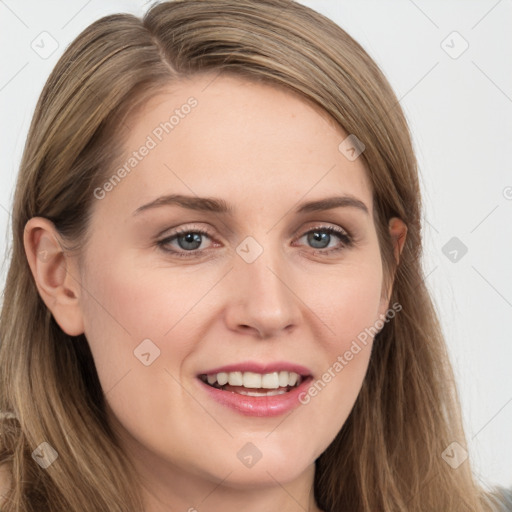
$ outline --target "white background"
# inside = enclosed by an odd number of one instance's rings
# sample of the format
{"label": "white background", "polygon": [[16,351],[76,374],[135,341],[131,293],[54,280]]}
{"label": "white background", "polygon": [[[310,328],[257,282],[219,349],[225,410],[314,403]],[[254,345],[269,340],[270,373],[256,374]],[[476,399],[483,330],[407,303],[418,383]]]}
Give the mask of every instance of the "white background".
{"label": "white background", "polygon": [[[512,486],[512,70],[512,1],[302,0],[305,4],[332,18],[359,42],[379,64],[393,87],[410,123],[419,162],[424,206],[425,274],[441,318],[460,390],[470,457],[477,477],[485,484]],[[0,104],[2,121],[0,125],[0,252],[3,257],[10,243],[10,213],[17,170],[34,107],[45,80],[67,45],[90,23],[104,15],[116,12],[129,12],[139,15],[149,6],[149,2],[84,0],[20,1],[0,0]],[[44,30],[59,43],[53,54],[43,59],[30,47],[33,41],[37,44]],[[467,253],[453,262],[443,252],[443,248],[453,236],[467,247]],[[2,291],[7,265],[5,260],[0,272],[0,284]],[[468,49],[458,56],[467,43]]]}

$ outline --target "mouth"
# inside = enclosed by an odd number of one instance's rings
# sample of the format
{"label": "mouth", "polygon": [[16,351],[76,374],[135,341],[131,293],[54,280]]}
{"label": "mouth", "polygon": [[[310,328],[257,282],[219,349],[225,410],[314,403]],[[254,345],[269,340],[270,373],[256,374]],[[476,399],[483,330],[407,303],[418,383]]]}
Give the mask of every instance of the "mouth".
{"label": "mouth", "polygon": [[210,387],[223,391],[235,393],[241,395],[252,397],[266,397],[286,394],[297,388],[306,380],[310,379],[311,375],[302,375],[292,371],[276,371],[268,373],[259,373],[247,371],[233,371],[229,372],[224,372],[203,374],[199,375],[199,379]]}

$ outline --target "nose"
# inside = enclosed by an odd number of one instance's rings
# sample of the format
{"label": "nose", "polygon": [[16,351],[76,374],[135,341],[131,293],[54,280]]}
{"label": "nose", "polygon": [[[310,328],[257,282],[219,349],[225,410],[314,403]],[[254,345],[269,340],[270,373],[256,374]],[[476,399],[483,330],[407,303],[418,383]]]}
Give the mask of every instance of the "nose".
{"label": "nose", "polygon": [[261,339],[277,337],[294,330],[300,320],[300,301],[293,291],[293,282],[289,264],[285,261],[285,257],[276,250],[265,246],[263,252],[255,261],[249,263],[237,254],[235,257],[234,266],[229,276],[228,291],[229,296],[226,315],[226,321],[230,329],[246,333],[251,330]]}

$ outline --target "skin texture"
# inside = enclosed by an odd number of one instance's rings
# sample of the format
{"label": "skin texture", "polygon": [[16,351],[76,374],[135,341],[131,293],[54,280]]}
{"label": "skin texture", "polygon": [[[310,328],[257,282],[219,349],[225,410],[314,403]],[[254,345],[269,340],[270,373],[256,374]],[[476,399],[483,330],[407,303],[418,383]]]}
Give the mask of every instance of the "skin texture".
{"label": "skin texture", "polygon": [[[113,190],[94,202],[91,239],[80,267],[76,258],[62,252],[58,233],[47,219],[33,218],[26,224],[25,241],[27,256],[41,296],[64,331],[73,336],[84,332],[89,341],[111,417],[145,484],[148,512],[168,510],[251,511],[318,511],[312,493],[315,459],[326,449],[346,420],[361,388],[371,350],[371,341],[306,405],[300,405],[291,413],[269,418],[245,416],[211,400],[196,377],[202,370],[243,361],[287,361],[307,366],[316,380],[348,349],[361,331],[373,325],[389,309],[388,298],[383,296],[380,252],[372,214],[372,192],[362,159],[349,161],[337,148],[346,135],[325,113],[289,92],[223,75],[214,79],[206,74],[174,85],[149,102],[138,116],[128,120],[131,129],[126,144],[127,157],[147,140],[152,131],[193,95],[199,103]],[[134,215],[136,208],[166,193],[222,198],[233,207],[233,216],[164,206]],[[195,257],[181,258],[159,248],[155,242],[171,236],[176,228],[207,229]],[[351,207],[295,215],[297,203],[348,193],[365,202],[370,214]],[[353,234],[353,245],[345,248],[335,234],[316,244],[308,230],[335,225]],[[254,262],[248,264],[235,250],[247,236],[252,236],[264,250]],[[143,339],[151,339],[161,354],[147,367],[133,353]],[[249,441],[263,454],[255,465],[247,469],[236,454]],[[389,223],[398,259],[407,229],[398,218]],[[175,238],[167,247],[185,253]],[[325,252],[340,246],[339,252]]]}

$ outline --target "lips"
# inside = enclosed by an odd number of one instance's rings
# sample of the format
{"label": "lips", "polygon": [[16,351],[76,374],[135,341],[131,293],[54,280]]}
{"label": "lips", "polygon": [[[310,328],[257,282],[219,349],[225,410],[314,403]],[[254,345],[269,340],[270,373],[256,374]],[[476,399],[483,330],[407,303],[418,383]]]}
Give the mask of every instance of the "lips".
{"label": "lips", "polygon": [[206,370],[198,375],[201,386],[214,400],[243,414],[257,416],[274,416],[286,412],[299,404],[298,395],[312,379],[311,371],[303,366],[285,362],[263,364],[251,362],[225,366]]}

